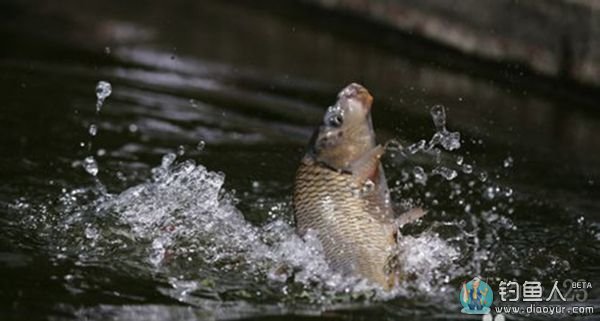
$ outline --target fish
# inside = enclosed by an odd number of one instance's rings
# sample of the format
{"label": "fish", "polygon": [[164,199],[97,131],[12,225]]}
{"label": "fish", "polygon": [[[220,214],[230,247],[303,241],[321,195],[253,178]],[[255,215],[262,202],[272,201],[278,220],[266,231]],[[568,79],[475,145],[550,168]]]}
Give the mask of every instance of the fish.
{"label": "fish", "polygon": [[303,237],[310,230],[314,231],[322,246],[327,262],[332,269],[345,275],[354,275],[365,279],[387,290],[393,288],[401,278],[396,262],[398,227],[419,218],[425,213],[420,209],[414,209],[397,218],[395,214],[381,159],[385,152],[385,145],[377,144],[371,116],[373,98],[366,88],[356,83],[351,83],[339,92],[336,103],[328,108],[321,123],[316,129],[309,142],[307,151],[301,160],[295,176],[292,201],[296,232]]}

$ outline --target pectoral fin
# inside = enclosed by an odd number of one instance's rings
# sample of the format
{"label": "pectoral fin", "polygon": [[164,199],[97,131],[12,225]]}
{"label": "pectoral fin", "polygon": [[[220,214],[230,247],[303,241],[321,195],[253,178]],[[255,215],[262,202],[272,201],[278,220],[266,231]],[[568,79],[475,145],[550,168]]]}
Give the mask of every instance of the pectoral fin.
{"label": "pectoral fin", "polygon": [[363,183],[369,179],[374,182],[378,179],[380,162],[380,157],[384,154],[385,150],[384,146],[378,145],[350,164],[346,170],[352,174],[356,178],[359,183]]}
{"label": "pectoral fin", "polygon": [[377,220],[383,222],[392,222],[394,218],[393,211],[386,180],[382,165],[380,161],[381,156],[384,154],[385,150],[384,146],[378,145],[350,164],[347,170],[354,177],[354,181],[361,187],[361,197],[365,200],[368,212]]}
{"label": "pectoral fin", "polygon": [[414,208],[400,215],[396,220],[398,227],[402,227],[402,226],[413,222],[424,216],[427,212],[422,209],[423,208]]}

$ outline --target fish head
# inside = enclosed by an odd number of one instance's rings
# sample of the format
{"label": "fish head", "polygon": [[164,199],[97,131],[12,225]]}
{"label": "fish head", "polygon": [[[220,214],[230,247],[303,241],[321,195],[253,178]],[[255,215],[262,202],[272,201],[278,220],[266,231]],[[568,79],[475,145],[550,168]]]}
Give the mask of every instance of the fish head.
{"label": "fish head", "polygon": [[375,146],[375,136],[370,113],[373,101],[373,97],[366,88],[356,83],[352,83],[339,92],[336,103],[327,109],[322,122],[313,135],[310,145],[310,152],[315,160],[323,162],[337,169],[343,169]]}

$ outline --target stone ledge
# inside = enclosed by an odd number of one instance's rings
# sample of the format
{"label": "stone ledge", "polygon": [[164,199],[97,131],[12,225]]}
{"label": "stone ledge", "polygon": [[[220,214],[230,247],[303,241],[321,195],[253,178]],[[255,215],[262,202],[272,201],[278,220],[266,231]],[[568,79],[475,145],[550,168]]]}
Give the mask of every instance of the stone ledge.
{"label": "stone ledge", "polygon": [[521,63],[546,76],[571,79],[589,85],[600,86],[600,1],[590,0],[546,0],[528,1],[506,0],[471,0],[451,1],[429,0],[302,0],[330,9],[349,12],[386,24],[405,32],[426,38],[459,50],[467,54],[497,61],[513,61]]}

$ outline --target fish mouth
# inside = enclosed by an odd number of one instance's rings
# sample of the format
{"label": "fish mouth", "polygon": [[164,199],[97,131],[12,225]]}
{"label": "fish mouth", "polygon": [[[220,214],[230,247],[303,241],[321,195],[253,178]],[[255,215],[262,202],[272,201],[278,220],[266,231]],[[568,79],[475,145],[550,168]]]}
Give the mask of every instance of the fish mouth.
{"label": "fish mouth", "polygon": [[363,86],[357,83],[351,83],[342,90],[338,95],[338,100],[354,100],[358,101],[365,112],[369,112],[372,106],[373,98],[367,89]]}

